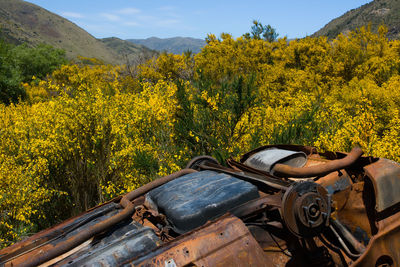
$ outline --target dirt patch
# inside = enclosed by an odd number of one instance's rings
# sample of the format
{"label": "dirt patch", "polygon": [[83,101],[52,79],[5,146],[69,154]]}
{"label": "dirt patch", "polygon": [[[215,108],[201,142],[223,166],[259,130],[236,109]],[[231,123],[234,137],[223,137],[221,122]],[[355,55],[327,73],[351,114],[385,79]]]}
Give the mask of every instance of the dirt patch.
{"label": "dirt patch", "polygon": [[374,10],[369,13],[372,15],[379,16],[383,16],[390,12],[390,9],[386,8],[382,8],[380,9]]}

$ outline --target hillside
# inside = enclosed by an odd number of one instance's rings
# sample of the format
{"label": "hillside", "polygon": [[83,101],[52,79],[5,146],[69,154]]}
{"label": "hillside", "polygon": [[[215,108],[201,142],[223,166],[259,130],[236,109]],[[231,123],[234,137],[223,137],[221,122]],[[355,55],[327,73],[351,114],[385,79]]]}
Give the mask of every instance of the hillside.
{"label": "hillside", "polygon": [[148,48],[142,45],[136,44],[114,37],[107,38],[99,39],[106,47],[117,53],[123,64],[128,62],[126,61],[128,60],[131,62],[138,57],[146,58],[150,58],[159,53],[156,51]]}
{"label": "hillside", "polygon": [[142,45],[154,50],[161,51],[166,51],[175,54],[181,54],[186,51],[190,50],[194,53],[200,52],[201,48],[205,46],[206,42],[202,39],[199,39],[187,37],[183,37],[165,38],[163,39],[155,37],[144,39],[128,39],[127,41],[137,44]]}
{"label": "hillside", "polygon": [[343,15],[331,21],[320,30],[313,34],[313,36],[327,36],[330,38],[334,38],[340,33],[344,33],[369,24],[370,22],[372,30],[376,32],[377,28],[384,23],[388,28],[388,39],[400,39],[400,1],[396,0],[375,0],[356,9],[353,9],[347,12]]}
{"label": "hillside", "polygon": [[1,28],[0,37],[9,42],[16,44],[26,43],[31,46],[34,46],[41,43],[45,43],[65,50],[68,58],[75,59],[78,55],[86,57],[96,57],[108,63],[124,63],[124,56],[112,48],[119,41],[118,47],[126,46],[125,50],[137,53],[144,52],[148,52],[148,49],[137,46],[133,46],[129,43],[118,39],[113,41],[114,44],[111,46],[105,42],[97,39],[84,30],[68,20],[62,17],[48,11],[36,5],[20,0],[0,0],[0,26]]}

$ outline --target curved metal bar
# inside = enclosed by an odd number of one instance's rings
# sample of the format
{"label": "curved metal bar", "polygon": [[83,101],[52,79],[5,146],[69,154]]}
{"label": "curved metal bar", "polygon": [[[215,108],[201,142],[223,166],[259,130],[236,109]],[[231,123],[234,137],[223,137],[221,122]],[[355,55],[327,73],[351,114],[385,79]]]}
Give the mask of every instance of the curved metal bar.
{"label": "curved metal bar", "polygon": [[331,218],[330,223],[335,227],[337,232],[349,243],[358,254],[361,254],[365,252],[365,246],[356,239],[352,234],[352,233],[347,230],[345,226],[344,226],[337,220]]}
{"label": "curved metal bar", "polygon": [[187,169],[193,169],[197,170],[200,164],[202,164],[205,162],[211,162],[217,164],[219,164],[219,162],[214,158],[210,156],[204,155],[200,156],[198,156],[193,158],[186,166]]}
{"label": "curved metal bar", "polygon": [[341,159],[333,160],[325,164],[307,167],[298,168],[282,164],[276,164],[273,169],[274,175],[283,177],[300,178],[305,178],[309,177],[322,176],[334,171],[337,171],[345,168],[355,163],[358,158],[364,153],[359,147],[354,147],[351,151],[347,156]]}
{"label": "curved metal bar", "polygon": [[322,234],[321,233],[318,237],[323,244],[330,249],[336,253],[339,257],[341,261],[343,267],[348,267],[348,265],[342,253],[340,248],[329,242],[324,238]]}
{"label": "curved metal bar", "polygon": [[335,236],[341,245],[343,249],[343,250],[348,257],[354,260],[359,258],[362,254],[362,253],[355,254],[350,251],[350,250],[342,238],[331,224],[329,227],[331,231]]}
{"label": "curved metal bar", "polygon": [[192,173],[198,171],[191,169],[183,169],[172,174],[155,180],[127,194],[120,200],[120,204],[124,209],[117,214],[107,219],[79,232],[79,234],[74,236],[67,240],[60,242],[49,250],[42,250],[41,254],[31,258],[23,263],[21,266],[37,266],[58,256],[61,255],[89,239],[95,235],[104,231],[108,228],[130,217],[135,212],[135,207],[131,201],[155,188],[186,174]]}
{"label": "curved metal bar", "polygon": [[286,191],[290,185],[292,183],[281,180],[275,180],[270,178],[266,176],[256,175],[258,174],[247,175],[242,172],[235,172],[234,170],[230,171],[228,169],[224,168],[221,166],[211,166],[211,164],[207,165],[202,164],[198,167],[203,170],[210,170],[222,173],[228,174],[237,178],[247,181],[252,182],[256,182],[261,183],[270,187],[276,190],[281,190]]}

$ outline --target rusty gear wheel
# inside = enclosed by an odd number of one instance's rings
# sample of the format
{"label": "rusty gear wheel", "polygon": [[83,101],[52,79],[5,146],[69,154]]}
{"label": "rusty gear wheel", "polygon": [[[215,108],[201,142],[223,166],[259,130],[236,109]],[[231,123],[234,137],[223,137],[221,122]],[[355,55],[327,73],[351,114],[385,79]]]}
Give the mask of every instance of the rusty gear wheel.
{"label": "rusty gear wheel", "polygon": [[329,225],[329,220],[331,208],[330,201],[330,196],[325,188],[311,181],[306,181],[304,182],[298,182],[291,186],[286,192],[283,197],[282,210],[282,216],[287,227],[293,234],[302,237],[310,237],[318,235],[323,229],[325,227]]}

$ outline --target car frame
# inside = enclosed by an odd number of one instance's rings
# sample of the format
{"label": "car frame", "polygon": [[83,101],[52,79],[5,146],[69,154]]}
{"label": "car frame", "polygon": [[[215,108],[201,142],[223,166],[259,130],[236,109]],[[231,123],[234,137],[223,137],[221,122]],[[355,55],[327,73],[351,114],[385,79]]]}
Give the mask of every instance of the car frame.
{"label": "car frame", "polygon": [[[195,157],[183,170],[155,180],[135,190],[89,210],[82,214],[32,236],[0,251],[0,265],[9,266],[221,266],[399,266],[400,254],[400,164],[387,159],[364,156],[361,148],[354,148],[350,153],[334,152],[319,153],[314,147],[292,145],[270,145],[260,147],[245,154],[237,161],[230,157],[223,166],[210,156]],[[211,180],[222,176],[250,184],[258,191],[257,197],[224,207],[225,197],[220,200],[207,199],[216,207],[210,214],[205,212],[207,206],[201,206],[202,199],[190,202],[201,216],[194,218],[193,225],[182,231],[178,229],[176,220],[183,218],[185,214],[173,216],[165,210],[176,208],[171,205],[163,209],[157,209],[149,199],[156,188],[166,188],[161,193],[165,195],[172,183],[177,184],[178,191],[184,180],[199,178]],[[248,161],[263,152],[275,161],[266,169],[255,167]],[[298,167],[285,164],[282,158],[282,151],[286,160],[294,155],[305,155],[305,165]],[[183,197],[183,205],[189,205],[185,201],[195,194]]]}

